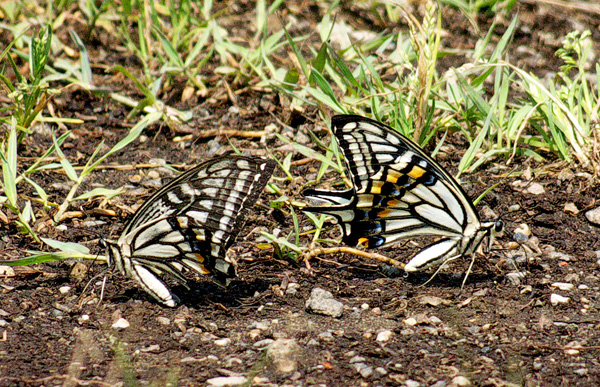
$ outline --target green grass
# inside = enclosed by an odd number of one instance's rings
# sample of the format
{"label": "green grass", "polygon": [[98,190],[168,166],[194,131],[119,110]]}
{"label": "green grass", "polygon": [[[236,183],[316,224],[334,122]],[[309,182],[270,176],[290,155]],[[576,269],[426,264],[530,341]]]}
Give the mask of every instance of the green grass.
{"label": "green grass", "polygon": [[[598,174],[600,162],[597,152],[598,88],[599,66],[587,63],[592,46],[589,32],[569,34],[557,55],[565,63],[554,79],[544,82],[510,62],[508,50],[519,21],[515,19],[493,46],[494,24],[465,56],[465,65],[441,75],[437,70],[440,58],[457,53],[444,48],[441,27],[443,14],[434,2],[428,3],[421,19],[388,2],[371,1],[363,9],[393,27],[355,39],[344,15],[336,12],[338,2],[328,2],[324,15],[309,34],[302,33],[284,16],[290,6],[282,1],[255,1],[239,20],[235,2],[183,1],[177,3],[129,1],[121,2],[63,1],[55,2],[30,1],[10,3],[3,7],[6,17],[0,27],[10,32],[14,39],[0,54],[0,83],[10,104],[0,109],[0,158],[2,169],[0,202],[20,231],[41,242],[34,225],[40,213],[59,223],[66,211],[93,197],[111,198],[121,192],[120,187],[82,191],[83,184],[103,162],[110,162],[115,154],[122,151],[152,125],[165,124],[174,131],[190,123],[194,112],[166,102],[167,91],[175,83],[184,81],[182,103],[194,95],[238,104],[238,95],[253,90],[279,94],[285,111],[318,112],[318,119],[328,126],[330,114],[358,113],[382,121],[436,153],[450,134],[459,133],[469,144],[457,168],[459,177],[493,162],[514,163],[516,157],[532,158],[542,163],[558,159],[577,168],[586,168]],[[84,121],[49,113],[48,105],[62,90],[78,87],[100,98],[108,97],[129,110],[130,132],[106,152],[101,141],[79,166],[62,148],[71,131]],[[274,146],[289,145],[293,150],[277,160],[286,177],[273,183],[272,190],[280,194],[275,204],[294,222],[293,232],[286,236],[265,232],[265,236],[296,257],[306,246],[320,243],[321,218],[311,220],[318,226],[309,243],[303,241],[296,213],[301,201],[287,191],[288,184],[296,179],[292,162],[297,156],[317,160],[317,179],[306,184],[314,185],[335,174],[339,186],[345,182],[343,163],[335,141],[309,132],[311,144],[302,144],[278,135]],[[477,13],[510,13],[514,1],[444,1],[440,2],[460,9],[473,21]],[[39,152],[36,160],[23,162],[21,143],[40,135],[36,128],[47,125],[53,132],[51,145]],[[49,171],[62,171],[72,185],[66,196],[52,199],[39,177]],[[119,60],[91,55],[90,42],[108,40]],[[103,83],[104,75],[121,75],[128,86],[128,93],[120,92]],[[252,31],[240,37],[228,28],[242,24]],[[66,22],[77,19],[83,27],[66,31]],[[35,25],[29,17],[31,8],[37,10]]]}

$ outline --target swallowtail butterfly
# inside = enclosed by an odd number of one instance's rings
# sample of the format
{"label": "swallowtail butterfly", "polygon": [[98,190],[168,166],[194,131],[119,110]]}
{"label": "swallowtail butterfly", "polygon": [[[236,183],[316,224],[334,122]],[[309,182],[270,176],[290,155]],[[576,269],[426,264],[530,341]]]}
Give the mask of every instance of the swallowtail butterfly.
{"label": "swallowtail butterfly", "polygon": [[234,263],[225,255],[242,227],[246,213],[259,197],[273,172],[275,163],[267,159],[228,155],[209,160],[189,170],[159,190],[142,205],[128,222],[117,241],[105,240],[101,243],[107,250],[109,266],[115,266],[121,274],[131,276],[143,290],[165,305],[174,307],[178,299],[158,275],[167,274],[186,286],[183,269],[211,275],[223,282],[236,275]]}
{"label": "swallowtail butterfly", "polygon": [[464,255],[473,254],[482,243],[489,250],[495,236],[503,230],[503,223],[499,220],[491,222],[481,222],[475,207],[456,180],[413,142],[386,125],[370,119],[354,115],[340,115],[332,117],[332,129],[344,156],[353,187],[343,191],[333,191],[310,189],[304,191],[304,195],[324,205],[312,207],[304,207],[304,211],[327,214],[335,217],[343,232],[343,242],[351,246],[360,245],[366,248],[382,247],[407,238],[427,236],[442,237],[438,241],[424,248],[407,263],[404,270],[408,272],[414,272]]}

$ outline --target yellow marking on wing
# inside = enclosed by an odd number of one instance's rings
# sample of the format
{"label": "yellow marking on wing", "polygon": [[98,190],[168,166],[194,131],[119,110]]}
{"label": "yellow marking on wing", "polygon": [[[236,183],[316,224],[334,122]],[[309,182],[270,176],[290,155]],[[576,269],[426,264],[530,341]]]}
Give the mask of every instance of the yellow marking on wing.
{"label": "yellow marking on wing", "polygon": [[381,190],[382,186],[384,183],[383,181],[373,181],[372,184],[370,191],[371,194],[381,194]]}
{"label": "yellow marking on wing", "polygon": [[393,183],[395,184],[399,179],[399,178],[403,176],[403,174],[397,171],[392,169],[388,169],[386,179],[387,182]]}
{"label": "yellow marking on wing", "polygon": [[426,170],[420,167],[415,165],[415,167],[414,165],[409,173],[408,171],[408,175],[414,179],[417,179],[423,176],[426,172]]}

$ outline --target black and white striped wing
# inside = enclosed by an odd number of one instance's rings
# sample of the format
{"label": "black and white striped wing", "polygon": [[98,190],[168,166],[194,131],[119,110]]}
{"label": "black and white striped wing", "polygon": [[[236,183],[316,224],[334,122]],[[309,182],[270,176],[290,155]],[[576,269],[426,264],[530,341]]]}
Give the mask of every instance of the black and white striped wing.
{"label": "black and white striped wing", "polygon": [[142,205],[127,224],[117,242],[107,242],[109,258],[122,273],[130,275],[151,295],[168,306],[175,306],[174,296],[157,274],[168,273],[184,284],[183,268],[205,274],[211,274],[221,281],[235,276],[235,265],[227,258],[226,253],[242,227],[247,210],[253,205],[266,185],[274,169],[275,163],[271,160],[238,156],[224,156],[207,161],[186,172],[158,191]]}
{"label": "black and white striped wing", "polygon": [[354,187],[345,191],[305,190],[304,195],[326,205],[305,208],[306,211],[328,214],[336,218],[342,229],[344,242],[349,245],[361,245],[368,248],[386,246],[401,239],[424,236],[438,236],[444,238],[419,252],[404,269],[410,271],[418,270],[440,260],[463,254],[477,247],[488,233],[489,224],[482,225],[475,208],[455,179],[411,141],[384,124],[361,116],[343,115],[332,117],[332,130],[338,141]]}

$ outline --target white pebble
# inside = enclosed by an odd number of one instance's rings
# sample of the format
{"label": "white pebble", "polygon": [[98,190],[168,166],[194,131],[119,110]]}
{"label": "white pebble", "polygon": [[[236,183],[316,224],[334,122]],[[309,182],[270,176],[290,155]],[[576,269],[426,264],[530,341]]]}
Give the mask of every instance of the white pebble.
{"label": "white pebble", "polygon": [[369,304],[365,303],[364,302],[361,306],[361,309],[366,310],[370,309],[369,308]]}
{"label": "white pebble", "polygon": [[125,319],[123,318],[119,318],[112,326],[113,329],[125,329],[129,327],[130,326],[129,322]]}
{"label": "white pebble", "polygon": [[207,380],[207,385],[213,387],[229,387],[238,386],[246,383],[247,381],[246,377],[242,376],[229,376],[227,377],[218,377]]}
{"label": "white pebble", "polygon": [[525,278],[526,274],[526,272],[511,272],[506,274],[507,279],[514,285],[518,286],[521,282],[521,279]]}
{"label": "white pebble", "polygon": [[420,387],[421,385],[418,381],[412,380],[409,379],[404,382],[406,387]]}
{"label": "white pebble", "polygon": [[570,283],[558,282],[554,282],[556,283],[552,283],[551,287],[552,286],[564,291],[569,291],[573,289],[574,287],[574,285]]}
{"label": "white pebble", "polygon": [[62,294],[67,294],[71,289],[71,287],[69,286],[63,286],[59,288],[59,292]]}
{"label": "white pebble", "polygon": [[168,325],[171,323],[169,318],[161,316],[160,316],[156,318],[156,319],[159,324],[167,326]]}
{"label": "white pebble", "polygon": [[585,217],[592,223],[596,225],[600,225],[600,207],[597,207],[597,208],[590,210],[585,213]]}
{"label": "white pebble", "polygon": [[438,324],[442,323],[442,320],[436,316],[432,315],[429,319],[432,324]]}
{"label": "white pebble", "polygon": [[15,273],[13,268],[9,266],[4,265],[0,265],[0,276],[7,277],[11,277],[15,276]]}
{"label": "white pebble", "polygon": [[566,212],[570,212],[576,215],[580,212],[576,205],[574,203],[570,202],[564,205],[564,211]]}
{"label": "white pebble", "polygon": [[538,183],[535,182],[530,184],[526,191],[529,193],[536,195],[539,195],[545,193],[545,190],[543,186],[539,183]]}
{"label": "white pebble", "polygon": [[392,331],[388,330],[384,330],[384,331],[379,332],[377,336],[376,341],[380,342],[384,342],[388,341],[391,337],[392,335]]}
{"label": "white pebble", "polygon": [[469,380],[465,377],[460,375],[455,377],[452,380],[452,384],[459,386],[467,386],[471,384]]}
{"label": "white pebble", "polygon": [[553,306],[555,306],[559,304],[566,304],[570,299],[569,297],[565,297],[557,294],[552,293],[550,297],[550,301]]}
{"label": "white pebble", "polygon": [[588,286],[584,284],[580,284],[578,287],[578,289],[583,290],[589,289],[589,286]]}
{"label": "white pebble", "polygon": [[214,341],[214,343],[215,345],[223,347],[227,346],[231,343],[231,339],[229,338],[221,338],[223,339],[218,339]]}
{"label": "white pebble", "polygon": [[405,324],[409,326],[415,326],[417,323],[416,319],[412,317],[409,317],[403,321],[404,323]]}

